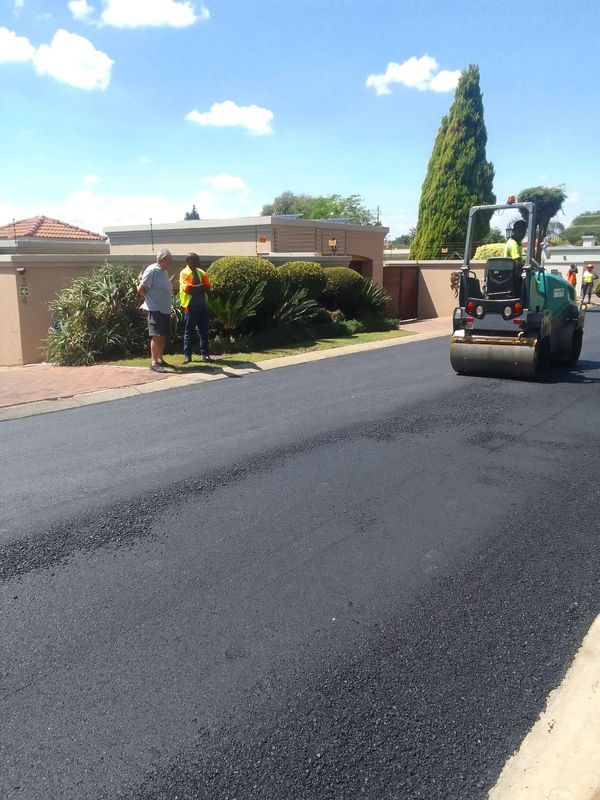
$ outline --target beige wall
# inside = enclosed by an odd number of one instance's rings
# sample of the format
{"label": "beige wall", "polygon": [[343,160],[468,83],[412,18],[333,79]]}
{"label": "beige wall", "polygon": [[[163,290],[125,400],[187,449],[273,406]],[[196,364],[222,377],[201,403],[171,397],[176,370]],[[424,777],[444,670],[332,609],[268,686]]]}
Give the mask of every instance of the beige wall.
{"label": "beige wall", "polygon": [[110,236],[110,251],[113,260],[122,254],[145,255],[149,262],[155,260],[156,253],[163,248],[169,248],[174,255],[184,255],[191,250],[208,256],[268,254],[271,250],[271,225],[216,226],[212,227],[202,226],[196,221],[153,227],[151,232],[149,226],[122,227],[105,229]]}
{"label": "beige wall", "polygon": [[0,262],[0,366],[5,366],[23,363],[22,355],[17,280],[17,276],[12,266]]}
{"label": "beige wall", "polygon": [[383,285],[383,249],[387,228],[339,224],[335,225],[311,220],[286,220],[279,217],[254,218],[246,218],[235,225],[235,220],[191,221],[169,224],[154,225],[151,232],[149,225],[104,228],[110,239],[112,260],[123,254],[144,254],[149,261],[153,260],[152,243],[156,254],[163,247],[169,248],[177,256],[192,250],[207,258],[228,255],[263,255],[268,258],[270,254],[286,253],[293,257],[305,253],[308,260],[312,256],[334,256],[328,241],[335,238],[338,242],[336,253],[338,257],[347,256],[352,262],[361,262],[361,274]]}
{"label": "beige wall", "polygon": [[[461,269],[463,265],[462,261],[388,261],[387,263],[400,267],[419,266],[418,313],[419,320],[451,315],[457,303],[456,299],[450,287],[450,274]],[[471,262],[471,269],[481,281],[484,275],[485,266],[484,262]]]}
{"label": "beige wall", "polygon": [[[52,320],[48,305],[64,287],[77,277],[88,274],[106,262],[106,257],[102,255],[77,254],[68,256],[50,255],[22,255],[0,256],[0,331],[2,335],[2,346],[0,350],[0,365],[14,365],[38,362],[42,360],[41,348]],[[147,260],[130,257],[128,261],[138,270],[145,266]],[[28,290],[26,297],[20,294],[21,287]],[[23,275],[17,274],[17,268],[26,270]],[[119,262],[115,259],[111,259],[115,263]]]}

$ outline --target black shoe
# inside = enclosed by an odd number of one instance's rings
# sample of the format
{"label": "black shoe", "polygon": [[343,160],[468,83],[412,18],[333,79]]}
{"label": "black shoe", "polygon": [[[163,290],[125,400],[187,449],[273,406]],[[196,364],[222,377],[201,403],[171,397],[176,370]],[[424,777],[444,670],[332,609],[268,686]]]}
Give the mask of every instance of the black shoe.
{"label": "black shoe", "polygon": [[151,364],[150,369],[152,371],[162,373],[166,372],[165,368],[161,363]]}
{"label": "black shoe", "polygon": [[166,368],[173,368],[173,365],[167,362],[163,359],[158,360],[158,364]]}
{"label": "black shoe", "polygon": [[192,360],[191,357],[189,357],[185,356],[183,360],[183,364],[187,364],[191,363]]}
{"label": "black shoe", "polygon": [[214,359],[209,355],[207,354],[202,356],[202,360],[206,362],[212,362]]}

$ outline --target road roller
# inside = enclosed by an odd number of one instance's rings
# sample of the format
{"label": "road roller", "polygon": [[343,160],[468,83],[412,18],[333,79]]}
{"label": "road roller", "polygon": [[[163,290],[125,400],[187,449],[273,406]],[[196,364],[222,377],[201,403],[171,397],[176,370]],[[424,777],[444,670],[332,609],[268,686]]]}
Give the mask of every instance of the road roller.
{"label": "road roller", "polygon": [[[519,203],[510,198],[506,204],[475,206],[470,209],[463,266],[460,272],[458,291],[459,306],[454,310],[450,354],[451,365],[458,374],[471,374],[540,380],[552,363],[560,363],[574,368],[579,358],[582,346],[585,311],[576,301],[575,290],[562,276],[549,273],[534,259],[535,229],[535,207],[532,202]],[[510,258],[488,258],[484,276],[481,282],[470,265],[475,215],[483,213],[490,217],[495,211],[518,210],[527,223],[527,242],[522,265]]]}

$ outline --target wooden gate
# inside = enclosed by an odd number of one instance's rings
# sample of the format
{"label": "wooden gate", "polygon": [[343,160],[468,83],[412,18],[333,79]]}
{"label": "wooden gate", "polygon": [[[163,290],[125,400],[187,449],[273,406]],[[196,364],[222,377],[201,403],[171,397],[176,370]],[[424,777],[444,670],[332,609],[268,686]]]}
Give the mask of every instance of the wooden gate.
{"label": "wooden gate", "polygon": [[391,313],[398,316],[400,320],[418,319],[418,300],[419,266],[384,266],[383,275],[383,282],[384,288],[391,298],[390,309]]}

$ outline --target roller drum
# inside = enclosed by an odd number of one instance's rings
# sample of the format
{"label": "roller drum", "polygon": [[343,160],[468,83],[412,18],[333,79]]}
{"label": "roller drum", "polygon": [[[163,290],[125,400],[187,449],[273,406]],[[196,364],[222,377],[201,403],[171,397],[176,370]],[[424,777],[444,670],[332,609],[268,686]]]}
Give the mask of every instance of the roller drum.
{"label": "roller drum", "polygon": [[524,344],[517,345],[494,343],[474,343],[462,341],[452,339],[450,349],[450,355],[451,365],[457,373],[475,374],[521,378],[533,378],[538,376],[540,367],[539,346]]}

